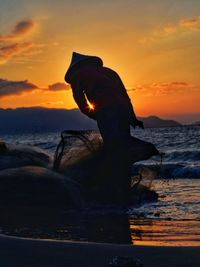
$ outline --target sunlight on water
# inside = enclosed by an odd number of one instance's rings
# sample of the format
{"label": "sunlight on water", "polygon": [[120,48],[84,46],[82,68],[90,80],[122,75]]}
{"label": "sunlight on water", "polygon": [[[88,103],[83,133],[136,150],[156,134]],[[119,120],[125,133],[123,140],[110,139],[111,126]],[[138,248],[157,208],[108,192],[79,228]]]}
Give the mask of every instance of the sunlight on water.
{"label": "sunlight on water", "polygon": [[200,245],[200,190],[199,192],[200,184],[199,179],[179,179],[177,180],[171,180],[167,182],[164,182],[160,180],[154,182],[154,187],[157,193],[158,192],[160,197],[158,202],[145,204],[143,206],[131,208],[129,211],[130,219],[129,219],[132,243],[138,245],[163,245],[167,246],[171,245],[180,246],[193,246]]}
{"label": "sunlight on water", "polygon": [[135,220],[130,220],[131,240],[134,245],[152,245],[173,246],[200,246],[200,221],[173,221],[146,219],[137,219]]}

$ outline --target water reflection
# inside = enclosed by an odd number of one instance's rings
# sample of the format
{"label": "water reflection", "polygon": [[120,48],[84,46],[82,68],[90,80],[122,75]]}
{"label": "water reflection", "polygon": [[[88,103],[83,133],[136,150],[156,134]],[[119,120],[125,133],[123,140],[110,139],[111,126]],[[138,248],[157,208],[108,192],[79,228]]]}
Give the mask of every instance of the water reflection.
{"label": "water reflection", "polygon": [[51,210],[39,211],[41,212],[31,210],[31,212],[24,210],[20,212],[8,210],[0,213],[0,224],[1,232],[6,234],[32,238],[53,239],[63,240],[86,241],[108,243],[131,244],[131,238],[128,215],[114,214],[105,215],[91,214],[87,214],[75,212],[68,212],[64,214],[62,212],[58,213]]}
{"label": "water reflection", "polygon": [[130,219],[130,226],[132,243],[136,245],[148,245],[177,246],[200,246],[200,222],[198,221],[186,220],[178,221],[173,221],[150,219]]}
{"label": "water reflection", "polygon": [[6,234],[24,237],[46,239],[85,241],[105,243],[131,244],[136,245],[164,245],[191,246],[200,245],[200,221],[190,220],[180,220],[174,221],[158,219],[132,218],[131,216],[119,214],[108,214],[104,215],[100,214],[86,214],[74,212],[62,213],[54,212],[45,210],[40,212],[31,210],[32,211],[24,210],[19,213],[19,211],[9,210],[1,211],[0,216],[0,222],[1,232]]}

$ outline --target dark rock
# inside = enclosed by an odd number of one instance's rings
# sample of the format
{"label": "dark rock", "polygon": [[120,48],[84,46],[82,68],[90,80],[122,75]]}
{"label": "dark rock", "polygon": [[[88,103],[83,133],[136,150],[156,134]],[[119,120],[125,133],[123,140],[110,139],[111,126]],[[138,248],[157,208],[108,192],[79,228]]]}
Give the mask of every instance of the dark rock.
{"label": "dark rock", "polygon": [[80,188],[78,183],[57,173],[42,167],[36,167],[24,167],[7,169],[0,172],[0,207],[23,207],[25,206],[30,208],[33,207],[56,207],[57,209],[61,208],[76,207],[80,208],[82,205],[82,201],[80,193]]}
{"label": "dark rock", "polygon": [[45,151],[37,147],[19,144],[18,145],[3,143],[5,142],[1,142],[0,145],[0,170],[6,169],[9,168],[15,168],[25,166],[33,166],[50,167],[52,164],[52,157]]}
{"label": "dark rock", "polygon": [[0,140],[0,152],[2,152],[6,151],[7,148],[5,142],[4,142]]}
{"label": "dark rock", "polygon": [[132,205],[138,205],[147,202],[153,202],[158,200],[158,193],[157,193],[153,190],[152,190],[145,186],[138,184],[140,185],[133,186],[131,189],[131,195],[130,193],[131,198],[130,201]]}

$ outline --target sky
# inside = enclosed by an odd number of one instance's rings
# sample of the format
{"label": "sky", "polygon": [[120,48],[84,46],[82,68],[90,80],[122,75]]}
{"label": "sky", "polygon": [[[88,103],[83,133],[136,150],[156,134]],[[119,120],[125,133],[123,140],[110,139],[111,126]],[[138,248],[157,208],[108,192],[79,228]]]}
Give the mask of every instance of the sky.
{"label": "sky", "polygon": [[9,108],[39,106],[51,108],[76,108],[70,87],[64,81],[64,75],[70,63],[72,51],[84,54],[100,56],[103,60],[104,65],[113,69],[121,76],[130,97],[136,113],[140,116],[157,115],[164,118],[176,118],[183,122],[200,119],[200,107],[199,103],[200,91],[200,0],[194,0],[108,0],[94,1],[88,0],[33,0],[0,0],[0,108]]}

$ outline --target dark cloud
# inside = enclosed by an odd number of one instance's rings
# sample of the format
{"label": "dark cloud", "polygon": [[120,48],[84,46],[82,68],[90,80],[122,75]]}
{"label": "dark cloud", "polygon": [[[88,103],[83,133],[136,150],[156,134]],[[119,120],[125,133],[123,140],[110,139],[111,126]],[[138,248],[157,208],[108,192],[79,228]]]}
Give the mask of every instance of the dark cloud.
{"label": "dark cloud", "polygon": [[37,86],[33,84],[28,82],[27,80],[23,81],[11,81],[4,79],[0,79],[0,98],[1,98],[5,96],[12,95],[17,95],[21,94],[25,92],[33,91],[34,90],[39,88]]}
{"label": "dark cloud", "polygon": [[22,21],[21,21],[18,23],[16,25],[13,31],[12,30],[12,35],[14,36],[23,35],[30,32],[31,31],[32,31],[35,26],[35,22],[31,20],[24,20]]}
{"label": "dark cloud", "polygon": [[21,39],[28,33],[32,31],[35,25],[35,22],[31,20],[23,20],[16,24],[14,28],[11,32],[10,34],[4,35],[0,35],[0,64],[6,63],[8,60],[17,54],[19,54],[25,50],[26,50],[30,49],[33,45],[33,43],[31,42],[23,42]]}
{"label": "dark cloud", "polygon": [[68,90],[70,89],[70,86],[65,84],[66,83],[61,83],[57,82],[59,83],[55,83],[53,84],[48,86],[48,89],[52,91],[55,91]]}
{"label": "dark cloud", "polygon": [[0,98],[11,95],[19,95],[26,92],[30,92],[37,89],[38,90],[40,90],[40,93],[43,93],[47,91],[51,92],[56,91],[69,90],[70,88],[70,86],[63,83],[58,82],[48,86],[48,88],[41,88],[38,86],[27,81],[28,80],[20,81],[12,81],[5,79],[0,79]]}
{"label": "dark cloud", "polygon": [[199,16],[195,18],[184,19],[179,22],[180,25],[186,27],[191,28],[198,27],[198,23],[200,22],[200,16]]}
{"label": "dark cloud", "polygon": [[41,106],[48,106],[46,105],[51,106],[57,105],[62,106],[64,105],[64,101],[58,100],[60,101],[53,101],[43,102],[38,105]]}
{"label": "dark cloud", "polygon": [[182,86],[188,86],[189,84],[185,82],[172,82],[171,85]]}
{"label": "dark cloud", "polygon": [[11,32],[10,34],[2,35],[0,35],[0,44],[2,43],[9,42],[13,42],[16,38],[21,37],[22,37],[33,30],[35,26],[35,22],[31,20],[25,20],[17,23],[14,28]]}

